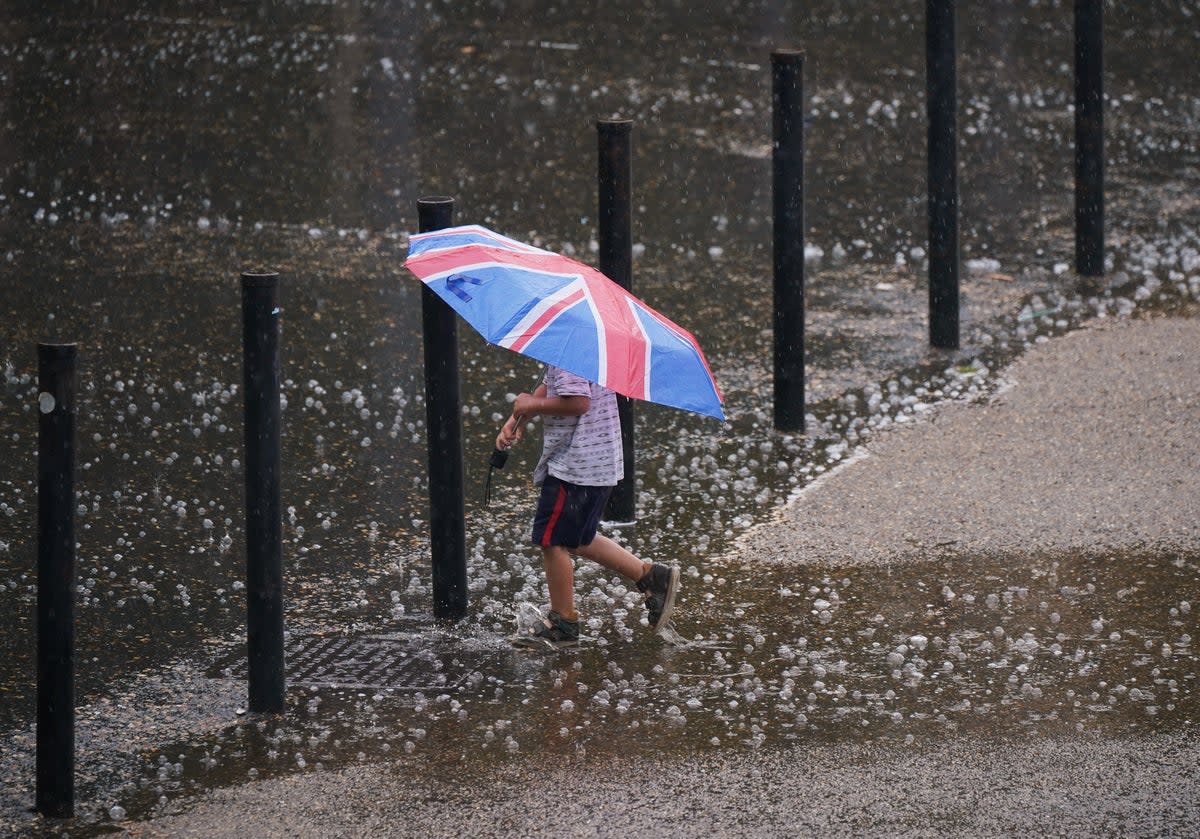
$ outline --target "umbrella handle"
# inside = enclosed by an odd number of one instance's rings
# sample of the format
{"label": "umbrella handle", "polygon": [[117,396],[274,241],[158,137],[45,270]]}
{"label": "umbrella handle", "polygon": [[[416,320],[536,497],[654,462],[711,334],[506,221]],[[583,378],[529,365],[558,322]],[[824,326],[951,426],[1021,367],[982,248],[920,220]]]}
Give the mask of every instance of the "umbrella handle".
{"label": "umbrella handle", "polygon": [[[509,455],[508,449],[495,448],[489,459],[489,468],[485,483],[484,492],[484,502],[485,506],[490,504],[491,496],[491,492],[492,472],[497,469],[503,469],[507,462]],[[514,425],[518,425],[524,421],[524,414],[517,415]]]}
{"label": "umbrella handle", "polygon": [[[525,419],[525,414],[517,414],[514,419],[514,429],[523,423]],[[503,449],[499,449],[496,451],[503,451],[507,458],[507,452],[512,444],[510,444]],[[502,463],[496,467],[500,468],[504,465]]]}

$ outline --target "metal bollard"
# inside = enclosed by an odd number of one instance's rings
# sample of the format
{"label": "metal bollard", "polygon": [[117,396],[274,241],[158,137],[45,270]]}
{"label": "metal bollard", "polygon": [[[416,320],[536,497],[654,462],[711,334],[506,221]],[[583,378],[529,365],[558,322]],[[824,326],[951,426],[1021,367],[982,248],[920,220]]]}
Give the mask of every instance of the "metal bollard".
{"label": "metal bollard", "polygon": [[246,524],[246,575],[249,709],[256,712],[282,712],[285,698],[284,624],[280,482],[281,469],[280,440],[281,413],[280,389],[278,273],[242,273],[241,280],[243,327]]}
{"label": "metal bollard", "polygon": [[956,93],[955,0],[927,0],[926,11],[928,150],[929,272],[929,325],[931,346],[956,349],[959,345],[959,270]]}
{"label": "metal bollard", "polygon": [[1100,276],[1105,269],[1104,214],[1104,195],[1103,62],[1103,0],[1074,0],[1075,86],[1075,198],[1076,272],[1085,276]]}
{"label": "metal bollard", "polygon": [[74,624],[73,601],[75,554],[74,523],[76,344],[38,344],[39,385],[37,643],[36,812],[48,817],[71,817],[74,813]]}
{"label": "metal bollard", "polygon": [[[598,119],[598,193],[599,271],[628,291],[632,291],[632,119]],[[635,423],[632,400],[618,395],[617,399],[622,435],[624,478],[613,490],[604,514],[606,520],[616,522],[632,522],[635,517],[636,482],[635,473]]]}
{"label": "metal bollard", "polygon": [[772,159],[773,191],[773,265],[774,287],[773,323],[774,341],[774,421],[776,430],[804,432],[805,426],[805,280],[803,82],[804,52],[796,50],[777,50],[772,53],[773,154]]}
{"label": "metal bollard", "polygon": [[[434,617],[438,619],[457,620],[467,615],[468,602],[464,499],[464,477],[460,386],[459,382],[457,314],[433,292],[422,286],[422,317],[430,494],[430,526]],[[426,197],[418,200],[419,232],[428,232],[452,226],[454,200],[448,197]]]}

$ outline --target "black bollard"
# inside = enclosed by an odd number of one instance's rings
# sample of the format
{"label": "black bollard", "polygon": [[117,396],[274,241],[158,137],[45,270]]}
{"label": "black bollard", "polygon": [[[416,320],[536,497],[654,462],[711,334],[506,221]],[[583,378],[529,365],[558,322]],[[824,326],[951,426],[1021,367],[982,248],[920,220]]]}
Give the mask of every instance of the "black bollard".
{"label": "black bollard", "polygon": [[774,372],[774,422],[776,430],[805,432],[805,286],[803,80],[804,52],[796,50],[777,50],[771,54],[772,72],[773,142],[772,169],[773,180]]}
{"label": "black bollard", "polygon": [[[632,146],[631,141],[632,119],[597,119],[598,143],[598,193],[599,271],[628,291],[632,291]],[[636,488],[634,453],[635,437],[635,424],[632,400],[619,395],[617,401],[622,433],[624,477],[613,490],[604,514],[605,520],[625,523],[634,521]]]}
{"label": "black bollard", "polygon": [[[430,528],[434,617],[443,620],[459,620],[467,614],[468,601],[464,500],[464,478],[460,387],[459,383],[457,314],[428,287],[422,287],[422,313],[430,506]],[[450,197],[426,197],[418,200],[419,232],[428,232],[452,226],[453,201]]]}
{"label": "black bollard", "polygon": [[1075,81],[1075,194],[1076,272],[1085,276],[1100,276],[1105,269],[1104,214],[1103,45],[1103,0],[1074,0]]}
{"label": "black bollard", "polygon": [[38,492],[37,663],[36,812],[48,817],[71,817],[74,813],[74,625],[73,600],[75,555],[74,498],[76,344],[38,344],[39,385]]}
{"label": "black bollard", "polygon": [[249,710],[256,712],[283,712],[285,695],[284,620],[281,543],[280,456],[281,407],[280,395],[278,273],[245,273],[241,274],[243,326],[246,525],[246,576]]}
{"label": "black bollard", "polygon": [[926,11],[928,147],[929,277],[929,325],[931,346],[956,349],[959,345],[959,271],[956,94],[955,0],[927,0]]}

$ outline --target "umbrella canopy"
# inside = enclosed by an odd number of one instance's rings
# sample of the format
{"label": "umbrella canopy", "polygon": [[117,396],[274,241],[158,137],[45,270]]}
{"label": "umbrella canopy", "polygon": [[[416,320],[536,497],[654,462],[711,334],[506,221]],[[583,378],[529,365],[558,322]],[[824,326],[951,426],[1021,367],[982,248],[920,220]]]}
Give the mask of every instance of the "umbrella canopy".
{"label": "umbrella canopy", "polygon": [[490,342],[569,371],[626,396],[724,419],[721,396],[701,349],[692,334],[645,304],[595,269],[566,257],[510,239],[480,226],[469,225],[412,235],[406,266]]}

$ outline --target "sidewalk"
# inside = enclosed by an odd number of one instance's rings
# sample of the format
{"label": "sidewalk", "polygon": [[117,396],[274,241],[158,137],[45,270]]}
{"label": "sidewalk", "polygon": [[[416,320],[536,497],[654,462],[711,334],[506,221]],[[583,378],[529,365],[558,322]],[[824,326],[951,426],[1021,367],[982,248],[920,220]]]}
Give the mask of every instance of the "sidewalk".
{"label": "sidewalk", "polygon": [[954,404],[941,407],[931,420],[900,427],[869,445],[867,458],[831,475],[779,512],[776,521],[753,530],[738,547],[746,559],[875,565],[944,554],[962,557],[986,552],[1027,555],[1048,551],[1110,552],[1116,550],[1178,551],[1200,547],[1200,412],[1195,395],[1200,392],[1200,320],[1158,319],[1101,323],[1032,349],[1001,374],[1008,385],[985,404]]}
{"label": "sidewalk", "polygon": [[213,794],[191,812],[153,822],[136,834],[148,837],[430,837],[680,837],[820,837],[1194,836],[1200,820],[1200,743],[1184,735],[1157,738],[1034,740],[1005,748],[985,738],[963,737],[926,749],[848,745],[763,753],[744,751],[666,762],[638,755],[612,764],[546,765],[535,757],[499,768],[487,783],[462,785],[449,765],[441,777],[412,777],[385,765],[293,777]]}
{"label": "sidewalk", "polygon": [[[738,746],[689,757],[663,756],[648,741],[644,752],[609,761],[551,759],[526,753],[490,768],[484,783],[463,783],[466,755],[429,760],[418,776],[404,762],[294,775],[217,791],[198,799],[189,810],[128,827],[140,836],[627,836],[789,836],[811,832],[824,836],[1191,836],[1200,830],[1200,749],[1193,721],[1179,731],[1024,738],[1021,731],[965,727],[945,739],[921,738],[907,745],[800,740],[792,747],[760,751]],[[1159,319],[1102,324],[1034,348],[1003,375],[1009,385],[983,404],[941,406],[931,417],[870,443],[869,454],[828,476],[743,539],[733,563],[899,564],[935,553],[966,562],[986,554],[1035,558],[1043,552],[1105,553],[1120,550],[1195,556],[1200,548],[1200,409],[1200,367],[1192,356],[1200,343],[1200,320]]]}

